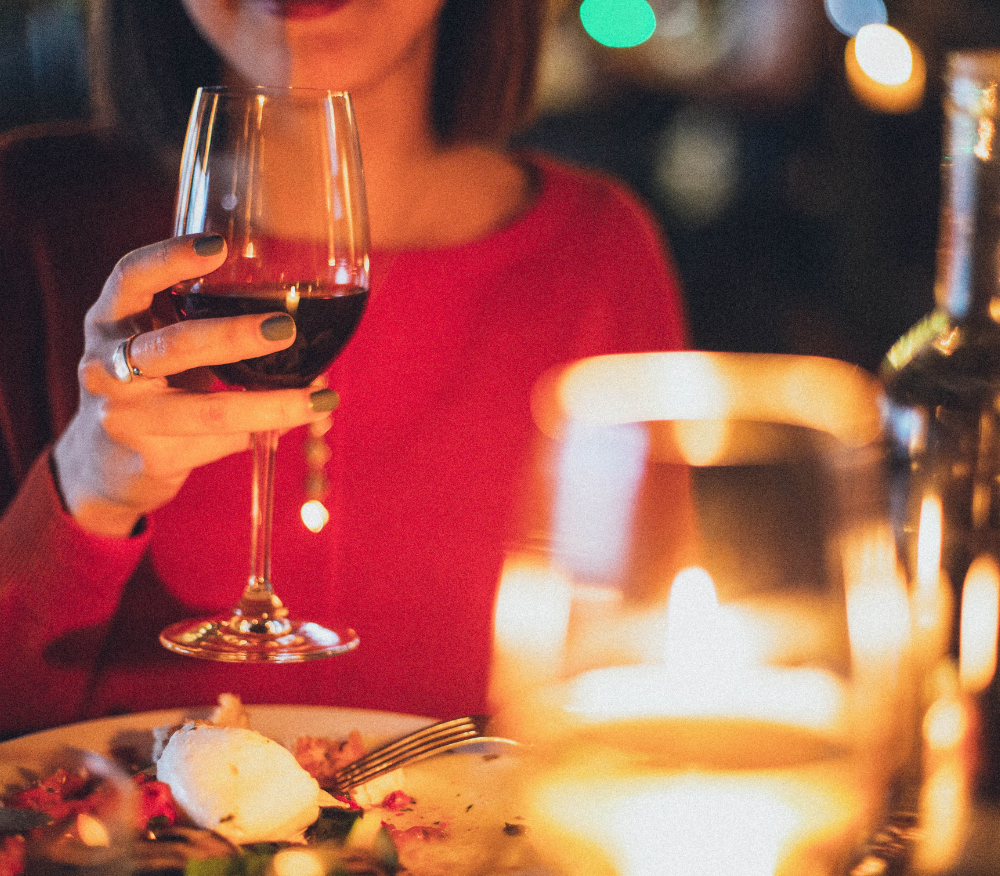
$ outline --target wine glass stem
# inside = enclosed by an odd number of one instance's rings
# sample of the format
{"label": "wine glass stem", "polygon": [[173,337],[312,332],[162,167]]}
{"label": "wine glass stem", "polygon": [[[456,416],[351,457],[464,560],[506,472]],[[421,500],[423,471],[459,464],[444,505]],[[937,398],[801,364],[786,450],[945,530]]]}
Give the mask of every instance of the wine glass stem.
{"label": "wine glass stem", "polygon": [[274,430],[252,434],[253,465],[252,476],[251,564],[250,576],[243,600],[270,601],[273,596],[271,581],[271,543],[275,466],[278,432]]}

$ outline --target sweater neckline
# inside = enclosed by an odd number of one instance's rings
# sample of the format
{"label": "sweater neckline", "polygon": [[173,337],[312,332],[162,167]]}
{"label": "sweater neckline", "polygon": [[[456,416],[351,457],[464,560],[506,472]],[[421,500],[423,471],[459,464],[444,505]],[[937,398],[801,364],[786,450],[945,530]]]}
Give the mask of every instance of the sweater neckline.
{"label": "sweater neckline", "polygon": [[532,187],[533,196],[526,207],[504,224],[486,235],[458,243],[424,247],[400,247],[372,248],[372,257],[379,260],[394,259],[404,256],[410,258],[450,256],[454,258],[472,256],[533,232],[543,223],[551,223],[551,207],[554,195],[558,190],[562,176],[555,161],[534,152],[522,151],[514,154],[515,158],[533,178]]}

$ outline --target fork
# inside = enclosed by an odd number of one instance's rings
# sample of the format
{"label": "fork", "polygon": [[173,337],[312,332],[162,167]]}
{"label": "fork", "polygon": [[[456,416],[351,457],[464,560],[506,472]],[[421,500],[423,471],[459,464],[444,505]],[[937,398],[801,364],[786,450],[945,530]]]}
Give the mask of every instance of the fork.
{"label": "fork", "polygon": [[499,741],[515,744],[512,740],[487,735],[486,730],[490,716],[475,715],[439,722],[420,729],[397,740],[384,744],[335,772],[330,783],[324,782],[324,786],[332,795],[342,794],[380,775],[390,772],[404,764],[421,760],[444,751],[470,742],[489,741]]}

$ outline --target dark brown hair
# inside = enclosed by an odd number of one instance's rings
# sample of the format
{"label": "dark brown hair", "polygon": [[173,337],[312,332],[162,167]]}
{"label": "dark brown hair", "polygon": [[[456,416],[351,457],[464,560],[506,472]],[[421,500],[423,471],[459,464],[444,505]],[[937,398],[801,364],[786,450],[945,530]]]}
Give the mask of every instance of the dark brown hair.
{"label": "dark brown hair", "polygon": [[[100,0],[94,4],[91,26],[91,78],[93,99],[98,116],[108,123],[117,123],[148,144],[157,147],[177,147],[181,142],[196,87],[221,83],[222,61],[195,29],[179,0]],[[441,13],[432,92],[432,122],[441,143],[469,140],[503,142],[530,119],[541,40],[550,0],[447,0]]]}

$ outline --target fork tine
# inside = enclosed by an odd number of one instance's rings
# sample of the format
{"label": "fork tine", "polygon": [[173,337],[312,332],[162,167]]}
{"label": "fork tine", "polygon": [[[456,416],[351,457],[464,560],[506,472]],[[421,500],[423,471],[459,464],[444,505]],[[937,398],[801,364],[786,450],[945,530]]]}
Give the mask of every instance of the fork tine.
{"label": "fork tine", "polygon": [[385,752],[356,767],[356,771],[362,772],[385,763],[394,763],[404,759],[409,759],[424,751],[431,751],[453,742],[472,737],[476,737],[479,733],[470,725],[463,725],[442,733],[424,736],[390,752]]}
{"label": "fork tine", "polygon": [[416,761],[463,742],[481,737],[485,729],[489,716],[472,716],[434,724],[378,748],[340,770],[335,774],[332,791],[344,792],[377,776],[391,771],[402,764]]}
{"label": "fork tine", "polygon": [[394,763],[401,759],[406,759],[422,750],[446,744],[453,740],[477,735],[478,731],[473,723],[468,719],[455,719],[457,720],[429,726],[371,752],[341,770],[340,773],[346,781],[355,775],[365,773],[386,763]]}
{"label": "fork tine", "polygon": [[440,743],[430,743],[412,750],[401,756],[371,764],[368,768],[360,772],[354,773],[339,783],[340,787],[345,790],[361,785],[381,775],[391,772],[405,764],[410,764],[442,752],[461,743],[479,738],[471,733],[461,736],[448,738]]}
{"label": "fork tine", "polygon": [[469,719],[462,718],[429,726],[375,749],[342,769],[345,774],[366,769],[374,763],[403,756],[404,752],[426,745],[434,740],[447,739],[456,734],[465,733],[474,728]]}

